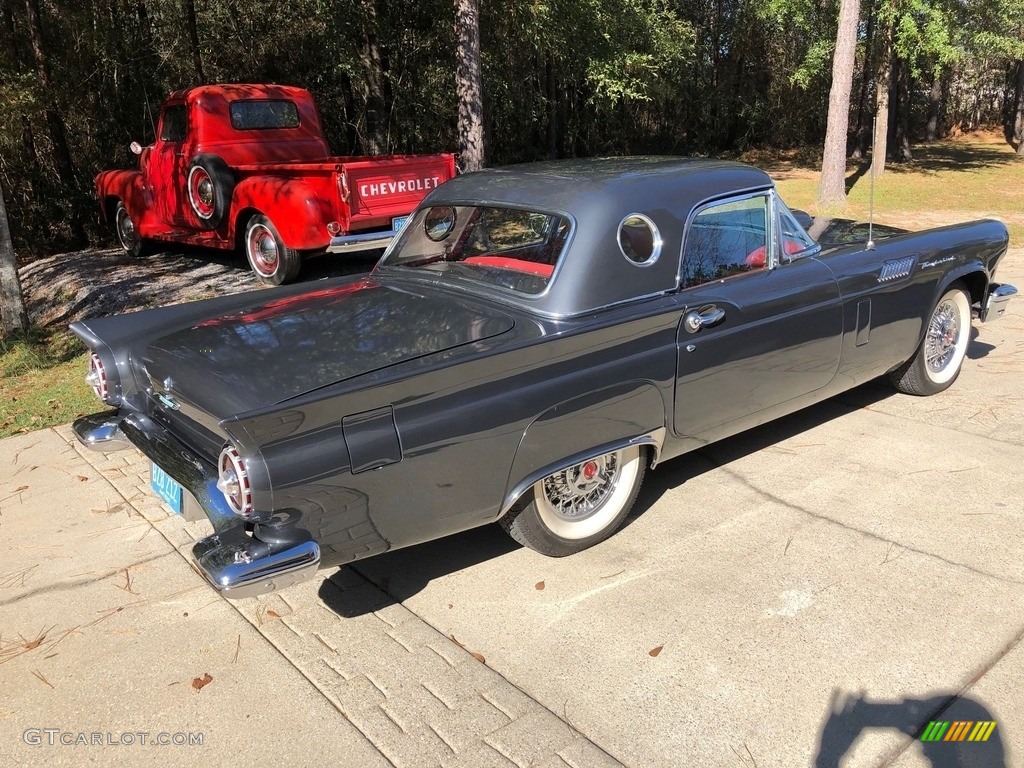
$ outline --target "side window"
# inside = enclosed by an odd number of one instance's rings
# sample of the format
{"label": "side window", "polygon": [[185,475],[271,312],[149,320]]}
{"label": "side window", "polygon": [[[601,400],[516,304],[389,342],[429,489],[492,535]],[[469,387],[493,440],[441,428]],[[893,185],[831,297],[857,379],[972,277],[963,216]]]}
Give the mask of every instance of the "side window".
{"label": "side window", "polygon": [[708,205],[694,216],[687,231],[681,269],[681,287],[686,288],[764,268],[767,262],[769,236],[768,223],[769,202],[767,194]]}
{"label": "side window", "polygon": [[780,222],[780,232],[784,257],[794,257],[803,255],[816,245],[798,222],[793,214],[781,200],[777,200]]}
{"label": "side window", "polygon": [[187,128],[186,105],[172,105],[166,107],[163,112],[161,124],[161,141],[178,143],[185,139],[187,132]]}

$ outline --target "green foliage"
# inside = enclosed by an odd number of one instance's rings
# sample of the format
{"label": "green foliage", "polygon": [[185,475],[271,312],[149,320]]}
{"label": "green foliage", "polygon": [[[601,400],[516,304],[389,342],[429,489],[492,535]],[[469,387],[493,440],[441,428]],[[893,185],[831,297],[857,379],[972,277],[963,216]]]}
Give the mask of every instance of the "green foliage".
{"label": "green foliage", "polygon": [[[103,238],[89,181],[99,169],[135,165],[127,144],[153,140],[152,117],[167,92],[196,84],[195,53],[209,81],[276,81],[306,86],[317,96],[331,147],[339,154],[363,154],[373,142],[390,152],[452,151],[457,147],[454,81],[454,9],[450,0],[207,0],[195,3],[199,51],[192,50],[183,0],[41,0],[42,24],[55,84],[53,93],[40,90],[23,1],[0,0],[0,32],[10,44],[0,47],[0,170],[16,245],[23,258],[64,247],[72,240],[71,213],[83,215],[91,239]],[[491,164],[570,156],[624,153],[735,153],[753,146],[819,146],[824,134],[838,0],[533,0],[519,3],[480,3],[487,156]],[[910,62],[912,77],[925,80],[940,71],[950,76],[956,95],[946,96],[949,114],[992,114],[1015,97],[1007,81],[1008,64],[1024,57],[1024,0],[874,0],[876,26],[890,23],[897,52]],[[66,127],[77,180],[60,178],[44,109],[54,103]],[[1001,89],[1008,97],[990,106],[967,102],[977,94]],[[858,68],[875,66],[862,23]],[[872,0],[862,0],[862,19],[872,11]]]}

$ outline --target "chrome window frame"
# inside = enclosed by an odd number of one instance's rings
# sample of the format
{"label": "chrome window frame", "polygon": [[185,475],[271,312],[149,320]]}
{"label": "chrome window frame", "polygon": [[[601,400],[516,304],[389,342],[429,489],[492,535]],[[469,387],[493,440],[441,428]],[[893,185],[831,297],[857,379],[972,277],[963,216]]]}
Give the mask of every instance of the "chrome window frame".
{"label": "chrome window frame", "polygon": [[[775,202],[777,193],[773,187],[758,187],[704,200],[696,205],[687,217],[681,242],[676,277],[677,289],[684,291],[717,282],[741,278],[775,269],[779,264],[779,250],[778,235],[779,225]],[[683,267],[686,250],[693,222],[698,215],[707,209],[712,207],[754,198],[757,197],[766,197],[766,233],[765,244],[767,256],[764,268],[734,275],[694,285],[686,286],[683,280]]]}

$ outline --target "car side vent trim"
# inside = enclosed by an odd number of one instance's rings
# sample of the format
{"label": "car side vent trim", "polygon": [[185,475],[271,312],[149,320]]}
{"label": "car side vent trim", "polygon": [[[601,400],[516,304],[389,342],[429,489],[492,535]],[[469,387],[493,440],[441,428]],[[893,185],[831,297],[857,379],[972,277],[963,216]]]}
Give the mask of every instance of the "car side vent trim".
{"label": "car side vent trim", "polygon": [[883,264],[878,280],[879,283],[887,282],[908,276],[911,272],[916,261],[916,256],[911,256],[903,258],[888,261]]}

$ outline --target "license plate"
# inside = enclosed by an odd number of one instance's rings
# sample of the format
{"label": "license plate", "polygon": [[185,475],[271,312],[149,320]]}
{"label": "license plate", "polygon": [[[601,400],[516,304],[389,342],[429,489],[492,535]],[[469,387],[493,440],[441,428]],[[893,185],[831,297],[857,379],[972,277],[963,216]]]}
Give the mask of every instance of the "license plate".
{"label": "license plate", "polygon": [[397,233],[405,224],[409,217],[410,216],[402,216],[400,217],[394,217],[392,220],[392,227],[393,231]]}
{"label": "license plate", "polygon": [[182,487],[161,468],[155,463],[151,463],[151,487],[154,491],[170,508],[173,513],[182,514]]}

